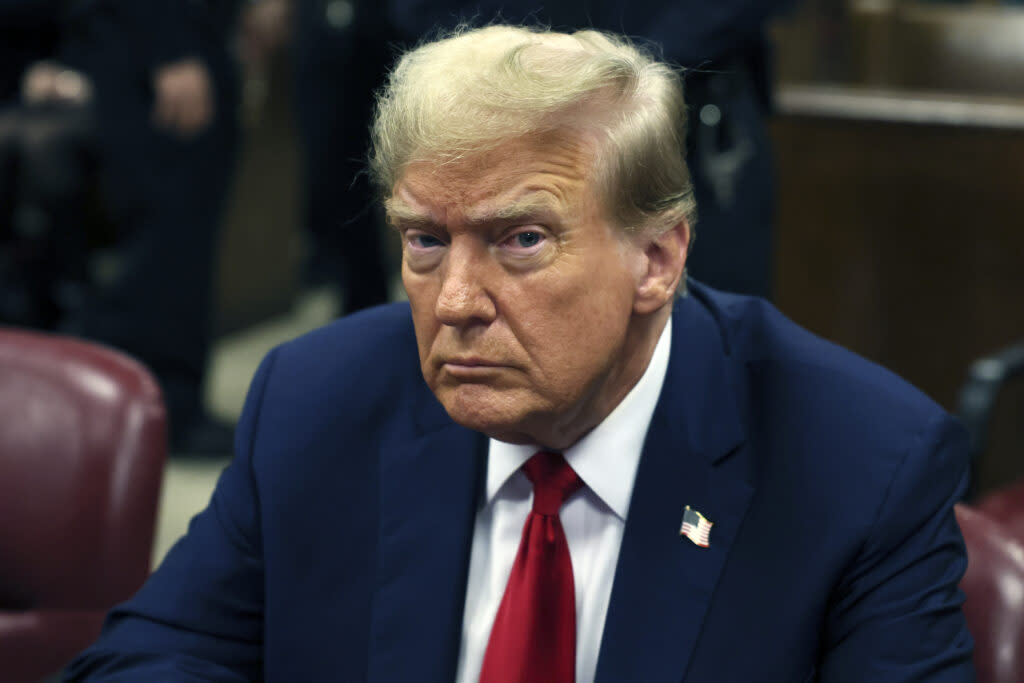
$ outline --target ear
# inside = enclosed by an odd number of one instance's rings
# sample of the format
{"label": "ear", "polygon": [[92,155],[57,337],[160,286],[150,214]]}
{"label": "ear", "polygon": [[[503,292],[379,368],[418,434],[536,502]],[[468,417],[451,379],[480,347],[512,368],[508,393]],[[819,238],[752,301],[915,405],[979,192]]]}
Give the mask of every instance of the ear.
{"label": "ear", "polygon": [[646,241],[642,246],[646,263],[646,272],[642,273],[636,288],[633,308],[635,313],[644,314],[654,312],[673,300],[677,288],[684,273],[690,241],[690,227],[685,218],[668,230]]}

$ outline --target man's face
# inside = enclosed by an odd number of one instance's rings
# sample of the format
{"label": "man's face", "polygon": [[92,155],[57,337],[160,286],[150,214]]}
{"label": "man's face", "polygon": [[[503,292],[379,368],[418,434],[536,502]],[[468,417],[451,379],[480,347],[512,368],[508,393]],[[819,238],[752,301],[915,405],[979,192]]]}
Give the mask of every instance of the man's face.
{"label": "man's face", "polygon": [[634,330],[634,296],[644,268],[643,250],[611,225],[593,188],[590,148],[578,141],[548,135],[545,139],[520,139],[456,165],[412,164],[400,178],[387,205],[391,222],[400,230],[403,243],[402,278],[410,300],[424,378],[454,421],[499,439],[556,448],[566,448],[601,421],[628,392],[643,371],[648,359]]}

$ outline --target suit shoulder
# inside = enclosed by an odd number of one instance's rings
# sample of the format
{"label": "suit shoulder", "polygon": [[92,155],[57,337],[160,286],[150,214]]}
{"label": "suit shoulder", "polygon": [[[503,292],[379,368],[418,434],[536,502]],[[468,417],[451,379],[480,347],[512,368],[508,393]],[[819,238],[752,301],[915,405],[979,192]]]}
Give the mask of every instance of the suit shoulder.
{"label": "suit shoulder", "polygon": [[717,318],[729,353],[746,367],[755,383],[808,409],[839,410],[844,414],[891,423],[905,420],[915,425],[945,412],[932,398],[903,378],[883,366],[801,327],[768,302],[754,297],[723,294],[704,288],[701,293],[712,314]]}
{"label": "suit shoulder", "polygon": [[398,303],[371,308],[341,318],[280,345],[276,351],[275,367],[285,369],[291,374],[297,373],[301,376],[309,372],[319,376],[350,373],[359,374],[370,370],[379,378],[396,368],[399,360],[416,362],[417,357],[415,339],[408,304]]}
{"label": "suit shoulder", "polygon": [[899,470],[924,474],[933,466],[936,448],[949,443],[955,452],[949,459],[957,468],[967,463],[963,427],[930,397],[887,369],[800,327],[764,300],[702,291],[698,295],[716,322],[742,390],[740,412],[764,473],[784,473],[791,488],[796,480],[814,484],[802,493],[808,500],[818,499],[823,509],[846,504],[852,509],[874,499],[876,506]]}
{"label": "suit shoulder", "polygon": [[310,415],[323,414],[326,406],[344,406],[347,411],[371,410],[377,405],[421,382],[417,348],[408,305],[403,303],[372,308],[342,318],[280,345],[271,352],[272,364],[263,390],[264,401],[292,414],[306,408]]}

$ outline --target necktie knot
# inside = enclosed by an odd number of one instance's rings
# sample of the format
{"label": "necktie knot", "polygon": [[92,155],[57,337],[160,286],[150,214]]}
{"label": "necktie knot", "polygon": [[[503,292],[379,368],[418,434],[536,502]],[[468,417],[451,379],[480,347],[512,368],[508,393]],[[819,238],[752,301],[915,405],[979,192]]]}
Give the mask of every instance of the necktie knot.
{"label": "necktie knot", "polygon": [[565,460],[563,454],[542,451],[531,457],[523,466],[524,472],[534,486],[533,511],[538,514],[550,516],[557,516],[561,507],[567,499],[581,487],[583,482],[572,468]]}

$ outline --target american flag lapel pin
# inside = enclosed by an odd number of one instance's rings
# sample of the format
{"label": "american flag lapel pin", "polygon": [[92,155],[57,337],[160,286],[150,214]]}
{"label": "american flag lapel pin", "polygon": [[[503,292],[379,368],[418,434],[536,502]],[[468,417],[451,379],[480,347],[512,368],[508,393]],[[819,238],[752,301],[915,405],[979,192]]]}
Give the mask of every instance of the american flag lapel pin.
{"label": "american flag lapel pin", "polygon": [[688,538],[696,545],[703,548],[709,547],[709,535],[713,523],[708,520],[699,512],[686,505],[680,531],[680,535]]}

